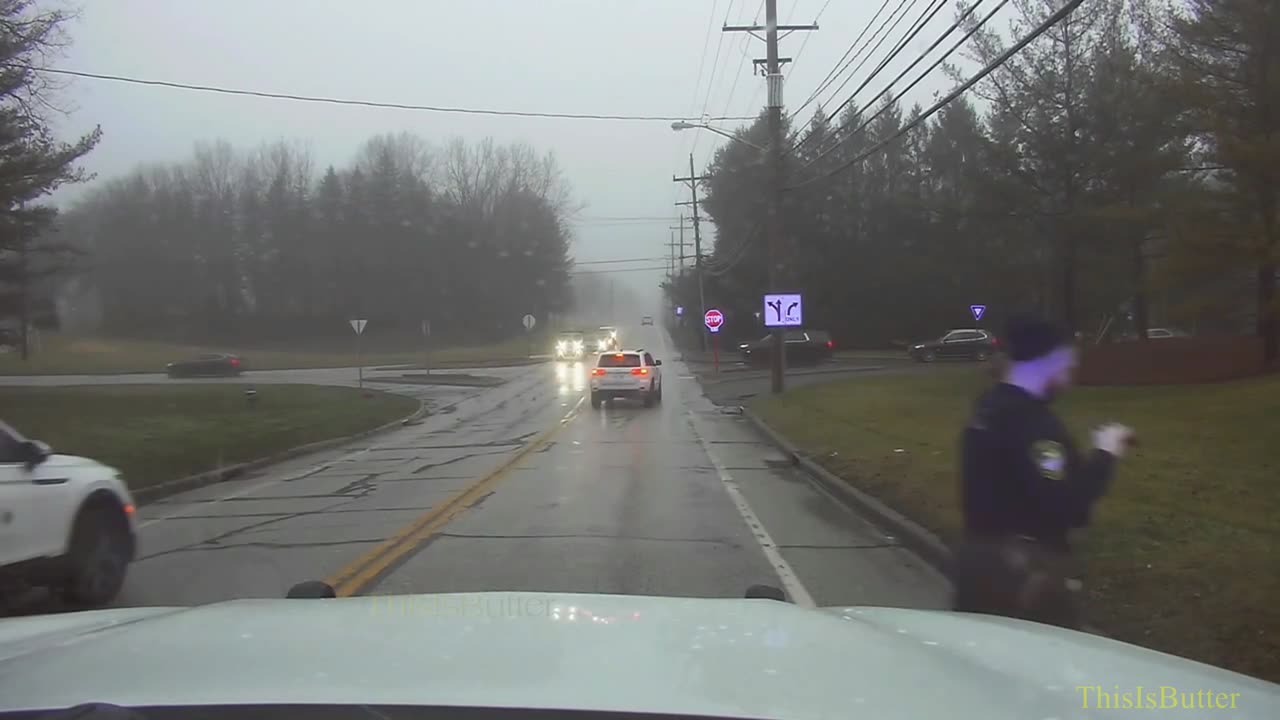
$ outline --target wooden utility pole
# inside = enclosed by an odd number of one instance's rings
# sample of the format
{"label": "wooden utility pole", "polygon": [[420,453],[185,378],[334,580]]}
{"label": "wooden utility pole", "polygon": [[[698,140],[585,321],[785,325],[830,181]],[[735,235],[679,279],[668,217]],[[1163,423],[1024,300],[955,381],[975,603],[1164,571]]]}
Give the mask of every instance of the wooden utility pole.
{"label": "wooden utility pole", "polygon": [[[724,32],[747,32],[757,37],[756,33],[764,29],[767,53],[764,61],[767,85],[767,99],[769,186],[767,193],[768,215],[767,231],[768,239],[768,286],[771,293],[780,293],[782,280],[780,271],[783,233],[781,213],[784,179],[782,123],[783,91],[783,79],[778,51],[779,32],[818,30],[818,25],[777,25],[777,0],[765,0],[766,26],[724,26]],[[783,329],[772,328],[771,387],[773,393],[780,393],[784,391],[785,361]]]}
{"label": "wooden utility pole", "polygon": [[[692,224],[694,232],[695,272],[697,276],[700,309],[699,318],[703,316],[707,310],[705,298],[703,263],[703,254],[701,250],[700,227],[700,220],[698,210],[699,201],[697,190],[697,183],[711,179],[708,175],[695,176],[694,160],[692,152],[689,157],[689,177],[673,177],[673,182],[686,182],[691,190],[691,201],[675,203],[681,206],[688,205],[692,207]],[[701,349],[705,352],[707,348],[707,334],[704,330],[699,335],[701,342]]]}

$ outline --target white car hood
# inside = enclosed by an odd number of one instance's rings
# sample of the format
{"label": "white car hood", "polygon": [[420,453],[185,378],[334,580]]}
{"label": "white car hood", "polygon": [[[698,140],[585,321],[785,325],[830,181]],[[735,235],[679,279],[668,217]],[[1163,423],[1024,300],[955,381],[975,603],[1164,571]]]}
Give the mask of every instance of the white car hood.
{"label": "white car hood", "polygon": [[43,461],[42,466],[50,468],[56,468],[62,470],[102,470],[114,472],[113,468],[90,458],[73,455],[57,454],[52,454]]}
{"label": "white car hood", "polygon": [[1280,717],[1280,685],[1094,636],[1019,621],[934,611],[869,608],[812,610],[777,601],[524,593],[483,593],[310,600],[240,600],[190,608],[137,608],[0,620],[0,710],[64,707],[93,701],[127,705],[320,703],[438,705],[601,710],[762,718],[1003,719],[1153,717],[1153,709],[1095,710],[1083,703],[1081,686],[1100,686],[1109,692],[1158,692],[1167,685],[1183,693],[1237,693],[1234,709],[1174,710],[1175,715],[1245,720]]}

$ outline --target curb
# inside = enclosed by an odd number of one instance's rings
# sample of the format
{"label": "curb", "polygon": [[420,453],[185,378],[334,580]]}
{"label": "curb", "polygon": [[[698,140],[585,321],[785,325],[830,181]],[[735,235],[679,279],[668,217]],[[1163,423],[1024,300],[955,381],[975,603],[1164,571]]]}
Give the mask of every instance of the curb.
{"label": "curb", "polygon": [[427,415],[426,401],[419,401],[419,407],[415,412],[403,418],[351,435],[328,439],[290,448],[275,454],[215,470],[164,482],[131,492],[137,505],[143,506],[182,492],[236,479],[256,469],[310,453],[327,449],[406,425]]}
{"label": "curb", "polygon": [[[893,535],[895,540],[922,559],[947,578],[952,555],[946,544],[935,534],[863,491],[857,489],[844,480],[824,468],[804,454],[792,443],[748,409],[744,408],[742,413],[760,433],[784,452],[793,465],[800,467],[817,486],[853,512],[867,518]],[[1094,625],[1083,623],[1080,628],[1081,632],[1107,638],[1111,636]]]}
{"label": "curb", "polygon": [[859,490],[821,466],[799,450],[796,446],[768,425],[750,410],[744,409],[744,415],[758,431],[784,452],[793,465],[801,467],[818,486],[853,511],[869,518],[883,529],[891,533],[896,540],[923,559],[941,573],[947,574],[951,559],[951,552],[944,542],[931,532],[863,491]]}

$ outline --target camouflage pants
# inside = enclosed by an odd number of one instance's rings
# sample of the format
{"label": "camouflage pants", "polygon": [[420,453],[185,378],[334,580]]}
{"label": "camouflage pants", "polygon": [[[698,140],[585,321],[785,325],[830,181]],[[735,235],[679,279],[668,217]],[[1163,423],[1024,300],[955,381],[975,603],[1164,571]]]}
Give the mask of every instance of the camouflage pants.
{"label": "camouflage pants", "polygon": [[1073,629],[1081,629],[1078,595],[1082,586],[1075,576],[1071,557],[1024,538],[986,540],[967,540],[954,550],[951,577],[953,588],[952,609],[956,611],[997,615],[1033,621]]}

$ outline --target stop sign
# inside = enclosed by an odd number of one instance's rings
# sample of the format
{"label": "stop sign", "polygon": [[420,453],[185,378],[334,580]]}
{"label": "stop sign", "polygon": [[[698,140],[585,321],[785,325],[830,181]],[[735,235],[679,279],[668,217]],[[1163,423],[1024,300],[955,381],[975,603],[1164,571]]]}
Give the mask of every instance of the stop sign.
{"label": "stop sign", "polygon": [[711,332],[718,332],[719,328],[723,325],[724,319],[722,312],[713,308],[706,311],[704,317],[704,323]]}

